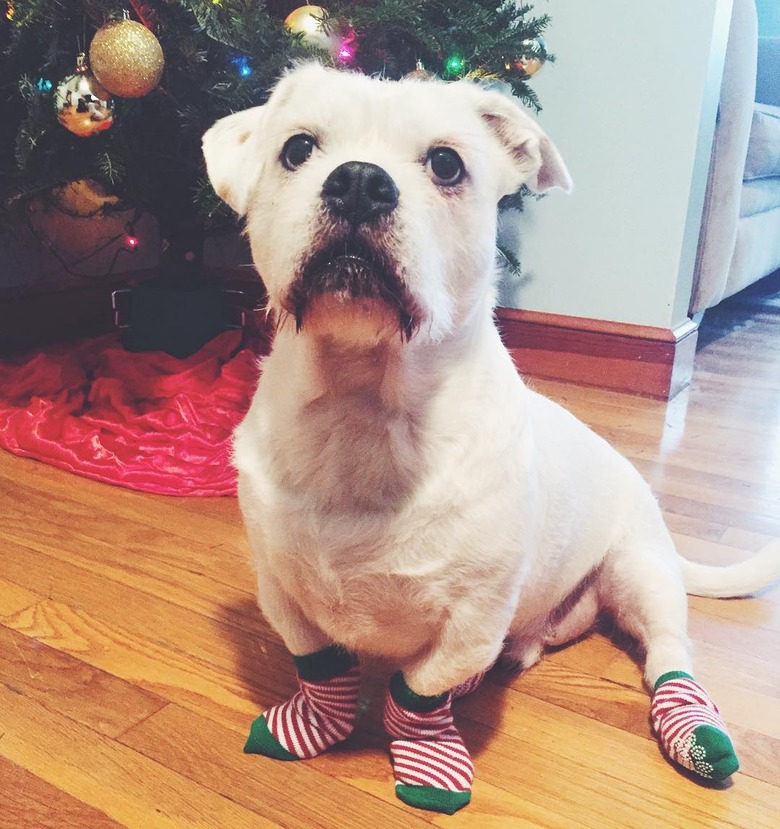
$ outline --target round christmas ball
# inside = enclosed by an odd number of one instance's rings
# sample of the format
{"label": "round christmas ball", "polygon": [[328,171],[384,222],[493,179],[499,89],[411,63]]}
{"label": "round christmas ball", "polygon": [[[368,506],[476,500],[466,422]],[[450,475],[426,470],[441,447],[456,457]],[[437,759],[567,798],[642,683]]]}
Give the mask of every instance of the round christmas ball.
{"label": "round christmas ball", "polygon": [[529,76],[535,75],[542,67],[546,61],[546,46],[543,39],[539,37],[534,39],[524,40],[521,44],[524,50],[521,54],[515,61],[515,68],[519,71]]}
{"label": "round christmas ball", "polygon": [[294,34],[301,34],[304,43],[309,46],[331,51],[334,45],[332,36],[322,28],[322,22],[327,12],[325,8],[317,5],[304,5],[292,11],[284,21],[286,27]]}
{"label": "round christmas ball", "polygon": [[61,81],[56,88],[54,100],[59,122],[72,133],[80,137],[89,137],[110,128],[113,122],[113,101],[108,91],[99,83],[91,72],[80,70]]}
{"label": "round christmas ball", "polygon": [[161,45],[153,33],[141,23],[127,19],[108,22],[97,31],[90,46],[89,58],[92,71],[101,84],[115,96],[127,98],[138,98],[146,95],[159,85],[164,66],[164,57]]}

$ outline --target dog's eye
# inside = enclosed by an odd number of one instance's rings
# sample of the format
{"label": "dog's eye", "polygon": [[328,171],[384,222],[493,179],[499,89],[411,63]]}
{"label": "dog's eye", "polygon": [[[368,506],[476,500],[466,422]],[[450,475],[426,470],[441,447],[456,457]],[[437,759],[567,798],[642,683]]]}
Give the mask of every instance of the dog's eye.
{"label": "dog's eye", "polygon": [[289,170],[294,170],[301,166],[308,160],[317,144],[316,140],[311,135],[305,134],[296,134],[287,140],[283,148],[281,155],[281,160],[284,167]]}
{"label": "dog's eye", "polygon": [[465,167],[461,158],[453,149],[446,147],[435,147],[428,153],[427,165],[438,185],[443,186],[454,186],[461,182],[465,174]]}

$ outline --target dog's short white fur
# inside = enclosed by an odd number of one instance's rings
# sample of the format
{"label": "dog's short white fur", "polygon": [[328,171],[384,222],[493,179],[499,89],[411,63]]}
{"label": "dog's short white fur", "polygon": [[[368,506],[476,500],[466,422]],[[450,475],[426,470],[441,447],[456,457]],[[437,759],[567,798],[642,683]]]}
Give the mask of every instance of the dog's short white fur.
{"label": "dog's short white fur", "polygon": [[[304,656],[334,643],[392,659],[416,694],[438,695],[491,665],[502,650],[528,668],[548,644],[560,644],[585,632],[602,608],[643,645],[648,685],[668,671],[692,671],[686,634],[687,593],[742,596],[780,576],[780,550],[776,544],[742,565],[707,568],[679,558],[650,489],[631,464],[568,412],[524,386],[494,326],[496,210],[498,200],[526,183],[534,192],[571,185],[561,157],[537,124],[512,99],[469,82],[384,81],[306,64],[283,77],[266,105],[229,116],[216,124],[203,139],[209,175],[218,193],[241,215],[279,328],[253,403],[234,440],[240,501],[256,563],[261,609],[293,654]],[[399,324],[399,309],[382,297],[316,289],[300,309],[290,297],[315,253],[356,239],[391,267],[413,320],[408,330]],[[338,166],[353,161],[375,164],[389,175],[399,191],[396,208],[355,228],[329,210],[323,199],[323,183]],[[443,184],[431,166],[431,148],[455,149],[465,165],[465,178],[456,185]],[[291,169],[282,160],[287,140],[301,134],[312,137],[311,156]]]}

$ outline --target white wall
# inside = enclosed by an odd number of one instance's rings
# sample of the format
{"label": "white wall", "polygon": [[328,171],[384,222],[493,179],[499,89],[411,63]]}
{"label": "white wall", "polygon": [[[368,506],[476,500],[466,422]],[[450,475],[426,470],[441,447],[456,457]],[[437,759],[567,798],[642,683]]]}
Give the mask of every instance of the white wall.
{"label": "white wall", "polygon": [[547,45],[559,58],[539,72],[533,81],[544,108],[539,119],[568,163],[576,188],[570,197],[554,191],[539,203],[531,203],[508,234],[520,233],[519,250],[525,277],[519,281],[509,278],[502,287],[501,304],[538,311],[662,327],[674,327],[686,319],[732,0],[656,0],[646,3],[612,0],[536,0],[535,12],[552,14]]}

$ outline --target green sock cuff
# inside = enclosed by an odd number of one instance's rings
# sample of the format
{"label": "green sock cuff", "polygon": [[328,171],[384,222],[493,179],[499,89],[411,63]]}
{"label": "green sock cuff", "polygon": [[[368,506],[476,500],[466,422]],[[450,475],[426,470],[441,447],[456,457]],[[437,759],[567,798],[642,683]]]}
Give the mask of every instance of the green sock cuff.
{"label": "green sock cuff", "polygon": [[329,680],[347,673],[357,662],[356,657],[339,645],[332,645],[315,653],[299,656],[292,656],[298,676],[303,680],[312,682]]}
{"label": "green sock cuff", "polygon": [[655,691],[664,683],[672,680],[685,678],[695,682],[694,677],[685,672],[679,671],[672,671],[664,674],[655,682],[654,691]]}
{"label": "green sock cuff", "polygon": [[425,696],[417,694],[408,687],[401,672],[396,672],[391,678],[389,683],[390,693],[394,701],[404,709],[418,713],[427,713],[441,706],[448,696],[448,692],[434,696]]}
{"label": "green sock cuff", "polygon": [[470,802],[471,796],[470,791],[452,791],[421,785],[396,784],[396,795],[403,802],[413,807],[452,815]]}

